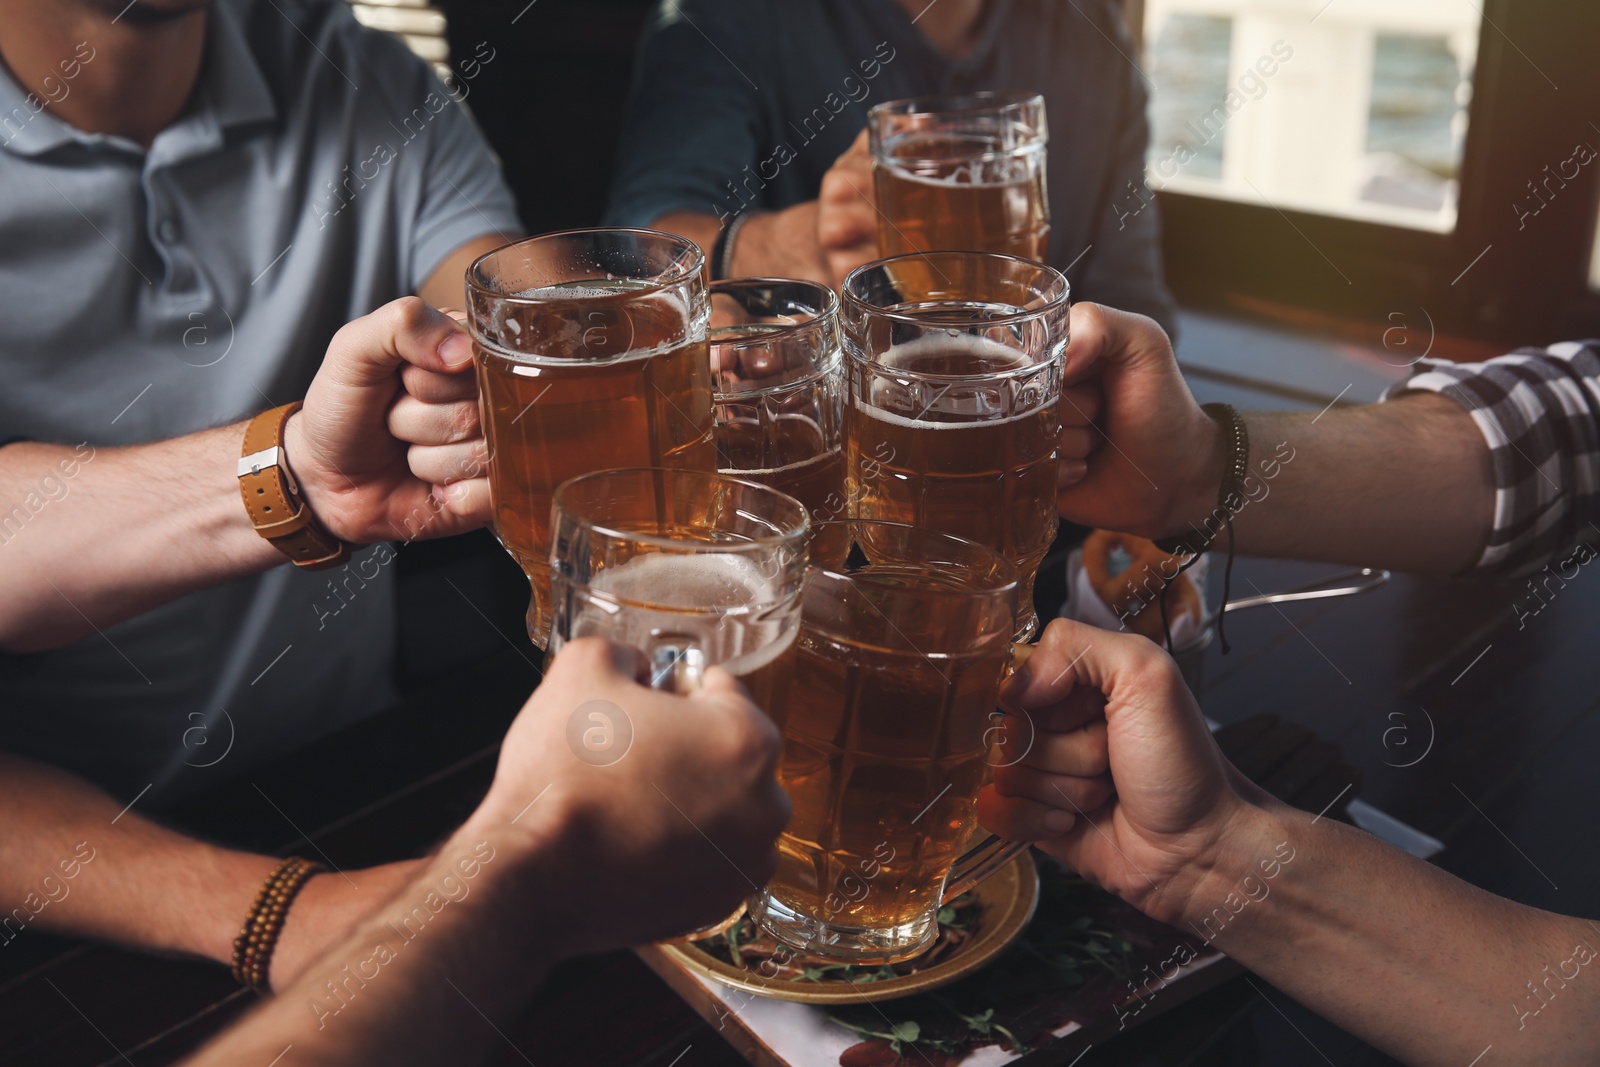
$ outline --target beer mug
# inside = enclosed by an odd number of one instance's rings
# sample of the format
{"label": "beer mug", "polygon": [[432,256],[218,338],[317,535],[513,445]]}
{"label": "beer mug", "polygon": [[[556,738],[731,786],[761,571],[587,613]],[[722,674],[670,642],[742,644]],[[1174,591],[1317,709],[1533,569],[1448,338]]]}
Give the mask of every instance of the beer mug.
{"label": "beer mug", "polygon": [[868,124],[881,254],[888,256],[914,252],[965,250],[1006,253],[1034,260],[1047,259],[1050,227],[1046,183],[1047,128],[1043,96],[984,92],[967,96],[887,101],[868,110]]}
{"label": "beer mug", "polygon": [[551,234],[508,245],[477,260],[467,272],[467,293],[496,534],[529,578],[532,589],[527,628],[534,644],[544,648],[550,625],[549,567],[551,499],[557,486],[574,476],[601,469],[643,466],[715,471],[715,448],[706,331],[709,311],[703,281],[703,256],[693,241],[648,230],[598,229]]}
{"label": "beer mug", "polygon": [[847,517],[842,431],[842,358],[839,346],[837,299],[829,287],[811,282],[786,279],[741,279],[713,282],[709,289],[712,312],[709,336],[714,395],[717,466],[722,473],[768,485],[800,500],[816,524]]}
{"label": "beer mug", "polygon": [[1018,587],[1015,568],[999,555],[969,541],[905,525],[843,522],[847,552],[812,559],[778,777],[793,803],[793,815],[780,840],[777,872],[750,908],[759,925],[779,940],[808,953],[858,963],[887,963],[916,956],[937,938],[937,909],[999,868],[1025,846],[990,838],[973,848],[978,791],[988,781],[997,731],[991,721],[1011,660],[1011,630]]}
{"label": "beer mug", "polygon": [[1004,555],[1018,571],[1016,640],[1028,640],[1039,626],[1032,595],[1038,568],[1056,534],[1058,519],[1055,501],[1062,378],[1068,334],[1068,282],[1057,270],[1027,260],[986,253],[929,253],[872,262],[850,273],[844,284],[846,482],[855,518],[920,525],[972,540]]}
{"label": "beer mug", "polygon": [[652,686],[687,694],[698,687],[706,667],[718,665],[739,677],[755,702],[770,714],[781,714],[776,698],[790,686],[806,568],[809,521],[803,507],[789,496],[752,482],[693,471],[637,468],[592,473],[567,481],[555,492],[552,519],[554,533],[549,558],[552,599],[551,656],[568,640],[595,635],[639,648],[648,657]]}

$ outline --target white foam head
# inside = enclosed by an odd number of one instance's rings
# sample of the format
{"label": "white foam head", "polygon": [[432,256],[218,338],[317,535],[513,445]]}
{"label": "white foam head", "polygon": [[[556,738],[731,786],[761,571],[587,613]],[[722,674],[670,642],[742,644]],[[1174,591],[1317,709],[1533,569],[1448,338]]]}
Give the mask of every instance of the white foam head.
{"label": "white foam head", "polygon": [[755,563],[746,556],[735,553],[707,553],[685,554],[654,552],[634,557],[623,564],[603,569],[589,582],[592,588],[618,599],[640,604],[687,610],[731,611],[772,602],[776,596],[775,584],[766,578]]}
{"label": "white foam head", "polygon": [[799,610],[757,622],[748,618],[751,609],[771,607],[780,597],[779,587],[749,557],[734,553],[675,554],[662,552],[645,554],[599,572],[590,582],[590,588],[610,600],[621,602],[622,611],[614,614],[592,603],[582,612],[575,634],[603,632],[614,639],[643,646],[654,633],[690,634],[699,642],[711,662],[739,675],[747,674],[779,657],[798,633]]}
{"label": "white foam head", "polygon": [[[933,399],[924,405],[914,402],[914,394],[893,379],[875,376],[871,382],[872,404],[866,404],[859,397],[853,400],[856,409],[872,417],[894,425],[924,429],[952,430],[985,428],[1030,417],[1038,411],[1037,407],[1004,415],[994,410],[985,391],[966,384],[946,390],[932,389]],[[992,374],[1002,375],[1025,369],[1033,364],[1022,352],[978,335],[957,333],[951,334],[926,334],[892,348],[875,358],[875,364],[891,372],[899,370],[917,374],[915,363],[930,354],[957,352],[980,358],[990,365]],[[924,420],[888,409],[909,407],[921,414],[933,413],[963,416],[963,421]],[[897,393],[904,401],[895,403]]]}
{"label": "white foam head", "polygon": [[645,287],[645,284],[629,285],[618,283],[597,283],[589,285],[557,285],[531,288],[512,294],[515,298],[535,300],[578,300],[625,295]]}

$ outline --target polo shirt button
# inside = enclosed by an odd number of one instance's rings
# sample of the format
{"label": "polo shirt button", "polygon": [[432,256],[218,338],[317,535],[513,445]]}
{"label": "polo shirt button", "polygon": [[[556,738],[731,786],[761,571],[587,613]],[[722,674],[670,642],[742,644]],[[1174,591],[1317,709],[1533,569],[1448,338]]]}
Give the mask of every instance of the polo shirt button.
{"label": "polo shirt button", "polygon": [[162,242],[169,244],[175,243],[179,235],[179,226],[172,218],[167,218],[160,221],[157,229],[158,235]]}

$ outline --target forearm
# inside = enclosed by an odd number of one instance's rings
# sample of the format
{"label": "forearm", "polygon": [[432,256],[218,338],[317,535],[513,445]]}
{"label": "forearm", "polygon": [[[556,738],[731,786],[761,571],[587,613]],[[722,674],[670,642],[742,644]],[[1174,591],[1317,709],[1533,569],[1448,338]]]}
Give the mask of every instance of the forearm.
{"label": "forearm", "polygon": [[[731,277],[776,277],[797,278],[830,285],[834,284],[819,247],[816,231],[817,202],[809,201],[780,211],[752,215],[737,233],[729,273]],[[722,225],[715,215],[693,212],[675,212],[659,218],[652,226],[689,238],[696,242],[709,258]]]}
{"label": "forearm", "polygon": [[6,827],[0,850],[0,902],[6,942],[32,928],[115,942],[143,949],[191,954],[225,962],[254,894],[276,861],[271,858],[215,847],[155,825],[80,779],[45,766],[0,754],[0,826]]}
{"label": "forearm", "polygon": [[1588,1064],[1600,1040],[1600,966],[1589,966],[1600,946],[1600,935],[1589,923],[1528,908],[1492,896],[1357,830],[1271,802],[1247,815],[1176,924],[1199,935],[1319,1014],[1409,1064],[1469,1064],[1490,1045],[1519,1062]]}
{"label": "forearm", "polygon": [[[1251,441],[1251,472],[1245,503],[1233,520],[1240,553],[1385,567],[1414,572],[1452,574],[1472,566],[1482,552],[1493,518],[1494,486],[1488,451],[1472,419],[1454,402],[1437,396],[1416,395],[1381,404],[1321,413],[1268,413],[1246,415]],[[1219,456],[1181,510],[1184,518],[1173,534],[1194,528],[1221,529],[1222,512],[1215,511]]]}
{"label": "forearm", "polygon": [[253,531],[240,499],[236,467],[245,428],[240,423],[148,445],[119,448],[70,447],[23,442],[0,449],[0,499],[10,506],[0,517],[0,649],[19,653],[58,647],[187,592],[282,563],[283,557]]}
{"label": "forearm", "polygon": [[482,831],[469,823],[445,845],[424,871],[286,989],[189,1061],[191,1066],[270,1061],[292,1043],[297,1064],[477,1062],[495,1031],[483,1021],[504,1018],[536,988],[554,958],[536,930],[560,930],[560,916],[539,914],[524,872],[505,869],[516,863],[497,831]]}

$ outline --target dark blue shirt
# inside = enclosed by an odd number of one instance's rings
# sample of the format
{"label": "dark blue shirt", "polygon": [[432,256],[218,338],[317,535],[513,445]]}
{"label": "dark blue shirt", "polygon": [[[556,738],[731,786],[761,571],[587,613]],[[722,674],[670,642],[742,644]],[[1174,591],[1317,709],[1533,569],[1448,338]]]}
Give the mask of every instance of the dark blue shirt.
{"label": "dark blue shirt", "polygon": [[1069,274],[1075,300],[1092,300],[1153,316],[1171,331],[1175,309],[1161,278],[1158,220],[1153,204],[1133,214],[1128,207],[1151,197],[1142,184],[1148,135],[1145,86],[1115,0],[988,0],[976,32],[977,44],[956,60],[935,48],[894,0],[662,0],[646,25],[637,58],[632,95],[607,217],[615,225],[648,225],[670,212],[684,210],[727,216],[749,207],[773,211],[815,198],[825,172],[865,125],[867,109],[880,102],[912,96],[998,90],[1040,91],[1046,99],[1050,137],[1047,178],[1052,221],[1049,260]]}

